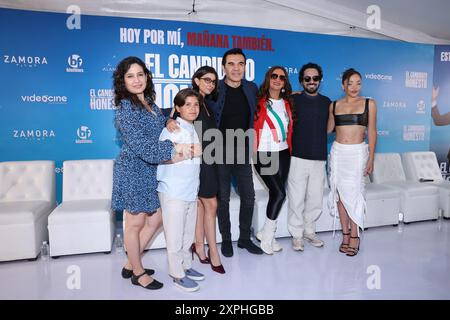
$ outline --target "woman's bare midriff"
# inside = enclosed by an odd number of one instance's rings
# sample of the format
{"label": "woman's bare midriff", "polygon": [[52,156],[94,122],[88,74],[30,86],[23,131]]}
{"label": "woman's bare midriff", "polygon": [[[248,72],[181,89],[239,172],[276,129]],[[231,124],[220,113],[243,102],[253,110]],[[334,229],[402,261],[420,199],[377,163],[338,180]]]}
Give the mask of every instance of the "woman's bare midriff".
{"label": "woman's bare midriff", "polygon": [[365,136],[366,127],[365,126],[355,125],[348,125],[346,126],[336,126],[336,142],[343,144],[359,144],[363,142],[364,142]]}

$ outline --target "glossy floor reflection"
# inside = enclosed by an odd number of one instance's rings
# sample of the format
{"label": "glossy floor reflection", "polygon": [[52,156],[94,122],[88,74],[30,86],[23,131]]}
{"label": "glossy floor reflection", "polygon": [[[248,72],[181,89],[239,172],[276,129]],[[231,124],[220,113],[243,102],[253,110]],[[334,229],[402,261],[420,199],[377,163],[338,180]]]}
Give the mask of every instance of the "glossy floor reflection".
{"label": "glossy floor reflection", "polygon": [[[0,299],[173,299],[226,300],[235,299],[280,300],[303,299],[450,299],[450,220],[407,224],[401,231],[396,227],[385,227],[369,229],[363,233],[360,252],[353,258],[338,252],[341,236],[338,232],[334,239],[331,232],[318,233],[325,242],[324,248],[316,248],[306,243],[304,252],[292,251],[290,238],[279,239],[284,250],[271,256],[254,256],[233,244],[235,255],[231,258],[221,257],[226,271],[224,275],[213,272],[209,266],[201,264],[196,257],[192,267],[205,274],[206,279],[199,282],[201,289],[193,293],[186,293],[175,287],[167,273],[166,249],[148,251],[144,258],[144,266],[156,269],[155,278],[164,283],[164,289],[152,291],[131,285],[130,280],[121,279],[120,273],[125,257],[124,253],[75,255],[42,261],[20,261],[0,263]],[[80,275],[79,279],[75,278],[76,273]]]}

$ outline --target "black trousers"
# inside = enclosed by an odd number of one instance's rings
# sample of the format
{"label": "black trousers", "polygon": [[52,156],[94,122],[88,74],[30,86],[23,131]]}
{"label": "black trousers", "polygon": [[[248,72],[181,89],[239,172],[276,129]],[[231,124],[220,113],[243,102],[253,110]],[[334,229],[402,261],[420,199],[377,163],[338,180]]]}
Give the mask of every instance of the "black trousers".
{"label": "black trousers", "polygon": [[286,184],[288,176],[290,164],[290,155],[288,149],[286,149],[279,152],[257,152],[256,157],[256,162],[253,164],[256,170],[268,188],[269,190],[269,199],[266,211],[266,216],[271,220],[276,220],[286,197]]}
{"label": "black trousers", "polygon": [[229,208],[231,184],[232,177],[234,177],[236,181],[240,199],[239,224],[240,233],[239,238],[241,240],[249,240],[250,238],[255,196],[253,181],[251,164],[248,163],[244,164],[218,164],[218,176],[219,180],[218,201],[218,210],[217,212],[219,228],[223,241],[231,241],[231,226]]}

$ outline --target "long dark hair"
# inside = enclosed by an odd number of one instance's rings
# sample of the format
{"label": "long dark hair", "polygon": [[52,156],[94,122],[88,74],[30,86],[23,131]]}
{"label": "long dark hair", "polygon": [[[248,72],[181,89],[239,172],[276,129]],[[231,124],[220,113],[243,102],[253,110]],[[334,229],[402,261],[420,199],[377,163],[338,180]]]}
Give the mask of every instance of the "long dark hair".
{"label": "long dark hair", "polygon": [[115,94],[114,101],[115,104],[119,109],[121,104],[121,100],[126,99],[130,100],[133,105],[143,108],[145,107],[136,95],[129,92],[126,88],[124,79],[125,75],[133,64],[137,64],[142,67],[147,79],[147,83],[144,92],[144,96],[152,105],[155,100],[156,94],[152,80],[151,74],[142,60],[134,56],[130,56],[120,61],[115,70],[113,74],[113,78],[114,94]]}
{"label": "long dark hair", "polygon": [[216,71],[213,67],[209,66],[203,66],[196,70],[192,77],[192,87],[195,91],[200,92],[199,88],[200,87],[196,84],[195,79],[199,79],[199,80],[205,75],[209,73],[214,74],[216,78],[216,82],[214,90],[207,96],[212,98],[212,100],[216,101],[218,96],[218,81],[219,81],[217,72]]}
{"label": "long dark hair", "polygon": [[280,98],[288,101],[291,112],[294,120],[294,112],[293,103],[291,97],[292,91],[292,87],[290,83],[288,73],[284,67],[280,66],[272,66],[266,73],[263,82],[259,88],[257,96],[258,103],[257,104],[257,108],[255,114],[255,118],[257,120],[260,109],[259,103],[261,99],[265,99],[271,106],[270,95],[269,91],[270,87],[270,81],[272,73],[277,69],[282,70],[286,78],[284,86],[280,93]]}

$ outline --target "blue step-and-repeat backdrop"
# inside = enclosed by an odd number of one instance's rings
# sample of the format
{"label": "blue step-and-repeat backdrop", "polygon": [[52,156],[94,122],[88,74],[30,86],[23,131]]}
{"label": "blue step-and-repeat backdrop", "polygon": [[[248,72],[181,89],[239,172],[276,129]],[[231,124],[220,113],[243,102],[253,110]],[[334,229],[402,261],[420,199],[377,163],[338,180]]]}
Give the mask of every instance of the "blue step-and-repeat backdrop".
{"label": "blue step-and-repeat backdrop", "polygon": [[119,60],[131,55],[141,57],[152,71],[156,87],[158,104],[164,108],[170,108],[174,96],[179,89],[189,86],[192,74],[199,67],[206,64],[215,67],[222,78],[221,59],[225,51],[233,47],[242,47],[247,56],[246,78],[260,84],[267,68],[273,65],[284,65],[288,70],[295,90],[299,90],[298,73],[302,64],[312,61],[322,65],[324,72],[322,92],[333,100],[342,97],[341,74],[346,68],[353,67],[360,71],[363,77],[363,94],[376,100],[378,107],[378,152],[398,152],[430,150],[430,118],[433,71],[434,46],[419,44],[252,28],[184,22],[81,15],[80,29],[68,29],[67,24],[68,14],[49,13],[4,9],[0,9],[0,45],[1,57],[0,68],[2,97],[0,101],[0,161],[49,159],[56,161],[58,201],[61,201],[61,169],[63,160],[106,158],[115,158],[119,150],[113,119],[114,112],[112,84],[112,73]]}

